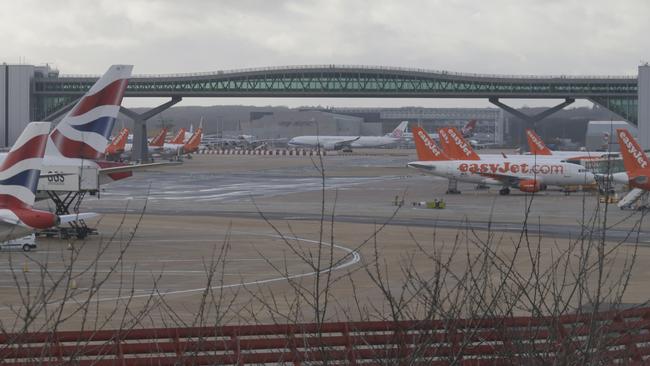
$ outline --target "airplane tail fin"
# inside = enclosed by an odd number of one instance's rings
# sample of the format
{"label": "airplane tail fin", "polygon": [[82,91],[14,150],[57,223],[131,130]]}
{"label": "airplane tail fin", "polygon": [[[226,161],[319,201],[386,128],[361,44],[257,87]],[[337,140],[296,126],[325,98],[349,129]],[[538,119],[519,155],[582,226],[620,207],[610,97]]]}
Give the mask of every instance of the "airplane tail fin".
{"label": "airplane tail fin", "polygon": [[105,153],[107,155],[114,155],[123,152],[128,139],[129,132],[129,128],[122,128],[119,133],[112,141],[107,147]]}
{"label": "airplane tail fin", "polygon": [[148,146],[158,147],[162,147],[164,144],[168,129],[165,127],[160,130],[160,131],[151,141]]}
{"label": "airplane tail fin", "polygon": [[402,121],[389,135],[388,133],[388,137],[398,138],[402,138],[406,135],[408,128],[408,121]]}
{"label": "airplane tail fin", "polygon": [[540,137],[531,129],[526,129],[527,140],[531,154],[536,155],[552,155],[552,151],[548,148]]}
{"label": "airplane tail fin", "polygon": [[450,158],[458,160],[480,160],[480,156],[475,152],[471,146],[463,137],[460,131],[454,127],[446,127],[438,130],[440,142],[444,151]]}
{"label": "airplane tail fin", "polygon": [[474,134],[473,133],[477,123],[477,119],[473,119],[468,121],[466,125],[461,129],[462,136],[465,137],[469,137]]}
{"label": "airplane tail fin", "polygon": [[418,158],[418,160],[423,161],[439,161],[450,160],[448,156],[440,149],[432,138],[427,134],[425,130],[420,127],[413,127],[412,130]]}
{"label": "airplane tail fin", "polygon": [[35,201],[35,195],[42,165],[51,124],[50,122],[30,122],[18,138],[0,166],[0,207],[5,208],[31,207]]}
{"label": "airplane tail fin", "polygon": [[118,115],[120,107],[132,70],[133,65],[113,65],[108,70],[77,103],[72,109],[51,132],[46,152],[50,156],[57,156],[70,158],[93,159],[99,159],[103,156],[109,141],[110,135]]}
{"label": "airplane tail fin", "polygon": [[183,152],[188,153],[194,152],[199,149],[198,148],[202,140],[202,135],[203,129],[204,128],[200,127],[196,129],[196,130],[192,135],[188,141],[183,147]]}
{"label": "airplane tail fin", "polygon": [[627,129],[617,129],[616,131],[624,166],[628,174],[630,181],[632,181],[638,177],[646,177],[650,176],[650,161],[647,156]]}
{"label": "airplane tail fin", "polygon": [[172,144],[182,144],[184,143],[184,139],[185,133],[186,132],[185,128],[180,128],[176,135],[173,138],[170,142]]}

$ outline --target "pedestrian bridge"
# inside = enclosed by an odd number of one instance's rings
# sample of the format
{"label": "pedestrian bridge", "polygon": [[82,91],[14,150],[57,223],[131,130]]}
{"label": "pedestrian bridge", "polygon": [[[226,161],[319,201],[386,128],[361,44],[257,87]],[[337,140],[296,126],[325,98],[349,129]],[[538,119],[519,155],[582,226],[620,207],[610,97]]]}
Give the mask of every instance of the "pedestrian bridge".
{"label": "pedestrian bridge", "polygon": [[[393,67],[336,65],[314,65],[259,68],[173,75],[137,75],[131,78],[126,93],[126,97],[166,97],[177,99],[191,97],[232,97],[389,98],[478,98],[489,99],[498,106],[498,98],[545,99],[563,99],[570,101],[577,99],[586,99],[605,107],[632,123],[637,124],[638,85],[636,76],[525,76],[485,75]],[[53,78],[38,78],[34,79],[35,115],[39,120],[64,107],[87,91],[99,76],[63,76]]]}

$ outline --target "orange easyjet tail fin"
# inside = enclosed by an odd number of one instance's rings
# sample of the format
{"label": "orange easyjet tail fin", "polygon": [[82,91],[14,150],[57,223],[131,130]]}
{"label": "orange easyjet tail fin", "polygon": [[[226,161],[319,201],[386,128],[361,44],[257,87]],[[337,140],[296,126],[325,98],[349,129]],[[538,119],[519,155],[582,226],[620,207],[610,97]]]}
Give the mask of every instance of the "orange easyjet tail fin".
{"label": "orange easyjet tail fin", "polygon": [[120,132],[111,142],[107,147],[105,153],[108,155],[115,155],[124,152],[125,146],[127,142],[129,133],[129,128],[123,128]]}
{"label": "orange easyjet tail fin", "polygon": [[540,137],[531,129],[526,129],[526,133],[528,145],[529,145],[530,153],[534,155],[552,155],[552,151],[548,148]]}
{"label": "orange easyjet tail fin", "polygon": [[178,132],[173,138],[170,142],[172,144],[182,144],[184,143],[185,133],[186,132],[185,128],[181,128]]}
{"label": "orange easyjet tail fin", "polygon": [[183,147],[183,152],[186,153],[191,153],[197,151],[202,140],[202,127],[200,127],[196,129],[196,130],[185,145]]}
{"label": "orange easyjet tail fin", "polygon": [[167,128],[162,128],[158,135],[157,135],[153,138],[149,144],[149,146],[158,147],[162,147],[164,144],[167,133]]}
{"label": "orange easyjet tail fin", "polygon": [[[616,129],[617,137],[625,169],[627,172],[631,185],[641,188],[648,189],[650,184],[647,180],[650,175],[650,161],[647,156],[627,129]],[[637,179],[643,177],[645,181]]]}
{"label": "orange easyjet tail fin", "polygon": [[432,138],[427,134],[425,130],[420,127],[412,127],[412,132],[416,148],[418,159],[420,161],[439,161],[450,160],[448,156],[440,149]]}
{"label": "orange easyjet tail fin", "polygon": [[438,130],[439,132],[440,142],[445,153],[453,159],[460,160],[480,160],[480,156],[476,153],[468,142],[463,138],[461,133],[454,127],[446,127]]}

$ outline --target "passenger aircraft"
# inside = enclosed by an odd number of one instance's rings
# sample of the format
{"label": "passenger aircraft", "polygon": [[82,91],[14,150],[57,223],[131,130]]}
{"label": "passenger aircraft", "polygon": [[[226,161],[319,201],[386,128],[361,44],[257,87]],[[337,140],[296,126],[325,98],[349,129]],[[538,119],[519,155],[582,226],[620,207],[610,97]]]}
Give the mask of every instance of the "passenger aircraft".
{"label": "passenger aircraft", "polygon": [[621,154],[622,156],[630,187],[641,189],[645,191],[650,191],[650,160],[643,150],[640,147],[632,135],[625,129],[617,129],[616,132]]}
{"label": "passenger aircraft", "polygon": [[[157,135],[152,138],[147,144],[148,152],[153,153],[161,149],[165,143],[165,140],[168,130],[167,128],[162,128]],[[132,142],[125,144],[124,148],[124,152],[131,152],[133,146]],[[131,136],[130,140],[133,141]]]}
{"label": "passenger aircraft", "polygon": [[527,140],[530,151],[530,155],[556,157],[568,160],[573,160],[596,159],[609,156],[609,152],[591,152],[586,150],[582,151],[553,151],[549,149],[539,135],[538,135],[531,129],[526,129]]}
{"label": "passenger aircraft", "polygon": [[[462,137],[467,139],[473,136],[474,135],[474,131],[476,127],[477,122],[476,118],[468,121],[466,125],[461,128],[460,132],[462,136]],[[431,137],[435,140],[439,141],[440,136],[436,133],[434,133],[429,136]],[[473,140],[468,141],[473,145],[479,144],[477,143],[479,142]]]}
{"label": "passenger aircraft", "polygon": [[197,151],[202,141],[203,135],[202,121],[198,128],[193,133],[189,139],[185,142],[184,138],[186,134],[185,129],[181,128],[177,134],[169,143],[166,143],[156,151],[164,155],[168,155],[189,154]]}
{"label": "passenger aircraft", "polygon": [[[127,142],[129,135],[129,128],[123,128],[120,132],[111,142],[107,147],[105,151],[105,156],[115,157],[119,156],[126,151],[127,147]],[[130,151],[130,145],[128,149]]]}
{"label": "passenger aircraft", "polygon": [[[510,188],[517,188],[523,192],[532,193],[545,189],[550,185],[558,186],[587,184],[594,182],[594,176],[582,166],[558,161],[538,160],[534,157],[517,155],[510,157],[500,156],[493,156],[483,159],[477,155],[461,135],[454,139],[455,150],[440,150],[433,139],[421,128],[417,127],[413,131],[419,161],[408,163],[409,167],[415,168],[430,174],[460,181],[479,184],[498,185],[503,188],[498,192],[503,195],[510,194]],[[462,159],[455,158],[459,152],[464,154]]]}
{"label": "passenger aircraft", "polygon": [[133,65],[113,65],[108,70],[80,99],[51,132],[48,138],[44,159],[43,168],[48,174],[54,172],[59,167],[72,167],[92,170],[97,168],[99,185],[131,176],[133,170],[159,165],[160,163],[132,165],[107,161],[104,159],[111,132],[115,123]]}
{"label": "passenger aircraft", "polygon": [[60,224],[95,217],[96,213],[87,213],[67,215],[58,215],[45,211],[33,208],[37,186],[41,170],[49,132],[51,124],[47,122],[30,122],[9,151],[5,156],[0,166],[0,241],[5,241],[24,236],[38,229],[46,229]]}
{"label": "passenger aircraft", "polygon": [[403,121],[390,133],[382,136],[300,136],[292,138],[288,143],[289,146],[298,147],[320,147],[326,150],[338,150],[354,148],[361,148],[380,147],[402,141],[405,137],[408,126],[408,121]]}

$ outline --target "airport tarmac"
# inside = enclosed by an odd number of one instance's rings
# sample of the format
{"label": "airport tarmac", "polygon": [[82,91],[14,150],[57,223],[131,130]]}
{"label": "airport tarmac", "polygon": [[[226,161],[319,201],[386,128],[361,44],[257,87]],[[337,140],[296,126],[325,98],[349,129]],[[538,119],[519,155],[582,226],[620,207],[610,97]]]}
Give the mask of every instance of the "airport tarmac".
{"label": "airport tarmac", "polygon": [[[393,289],[404,288],[404,269],[410,263],[424,279],[432,277],[436,267],[429,256],[433,252],[451,256],[451,245],[460,239],[462,255],[450,262],[454,272],[461,273],[467,269],[467,258],[482,254],[482,243],[490,243],[507,257],[517,256],[525,212],[529,209],[528,228],[532,242],[544,249],[544,261],[575,251],[571,246],[584,231],[597,206],[601,217],[605,211],[592,194],[571,194],[549,191],[531,197],[514,192],[511,196],[499,196],[495,189],[475,191],[471,185],[461,185],[461,195],[444,195],[447,182],[404,167],[415,156],[402,153],[324,157],[326,196],[322,195],[323,181],[315,163],[307,157],[281,157],[198,155],[179,166],[160,168],[105,186],[99,199],[86,199],[81,210],[105,213],[97,224],[101,235],[73,244],[73,251],[64,240],[39,239],[40,250],[32,253],[2,253],[1,271],[6,274],[0,282],[0,318],[5,326],[16,319],[15,312],[25,307],[17,288],[31,286],[30,296],[44,298],[52,309],[66,296],[70,297],[63,313],[72,317],[60,327],[74,329],[80,325],[83,312],[73,311],[85,305],[94,322],[105,322],[107,327],[118,327],[126,316],[140,326],[194,324],[204,298],[211,299],[209,319],[222,315],[221,323],[288,321],[298,313],[311,320],[308,296],[297,296],[295,292],[311,289],[319,271],[314,268],[314,258],[321,257],[321,282],[330,272],[336,280],[331,292],[336,300],[327,319],[361,318],[359,304],[369,312],[379,312],[385,299],[368,273],[379,262],[390,275],[385,278]],[[650,261],[650,234],[640,212],[621,211],[613,205],[607,210],[608,248],[616,255],[610,266],[619,272],[633,253],[637,262],[624,302],[637,303],[646,300],[647,266],[638,265]],[[414,208],[410,202],[445,198],[448,208],[441,210]],[[525,258],[516,260],[523,274],[531,271]],[[75,257],[71,280],[66,273],[71,256]],[[57,288],[46,296],[37,290],[42,282],[45,289]],[[393,205],[396,194],[406,202],[401,208]],[[324,201],[325,223],[321,230],[321,208]],[[33,329],[44,322],[43,313],[35,321]],[[543,238],[536,242],[535,233],[541,233]]]}

